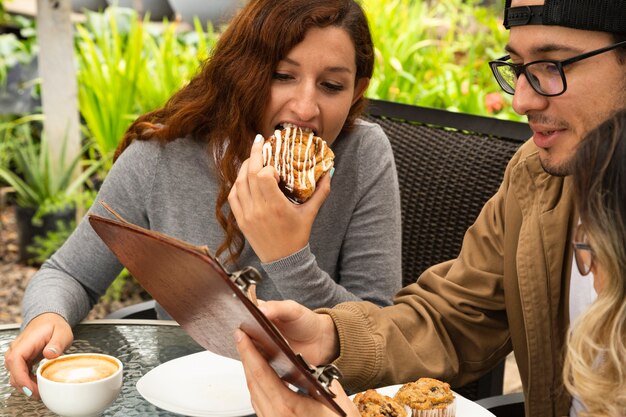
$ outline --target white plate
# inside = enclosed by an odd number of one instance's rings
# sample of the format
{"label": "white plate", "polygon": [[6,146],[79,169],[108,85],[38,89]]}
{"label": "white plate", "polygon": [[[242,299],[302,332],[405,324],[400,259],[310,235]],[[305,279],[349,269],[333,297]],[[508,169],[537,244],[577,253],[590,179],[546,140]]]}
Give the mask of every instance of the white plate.
{"label": "white plate", "polygon": [[254,414],[246,384],[245,376],[241,362],[206,351],[175,359],[167,362],[153,369],[144,375],[136,384],[137,390],[149,402],[164,410],[195,417],[239,417]]}
{"label": "white plate", "polygon": [[[456,417],[496,417],[491,412],[472,401],[467,399],[455,392],[456,406]],[[375,390],[379,393],[393,398],[393,397],[402,385],[395,385],[378,388]],[[349,398],[354,398],[354,395]]]}

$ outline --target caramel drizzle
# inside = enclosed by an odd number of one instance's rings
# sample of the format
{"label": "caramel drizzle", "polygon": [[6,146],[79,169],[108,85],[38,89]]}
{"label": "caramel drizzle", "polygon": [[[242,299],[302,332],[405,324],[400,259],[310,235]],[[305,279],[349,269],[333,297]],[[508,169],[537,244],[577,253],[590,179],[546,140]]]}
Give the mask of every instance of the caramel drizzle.
{"label": "caramel drizzle", "polygon": [[[298,172],[297,178],[298,186],[305,189],[307,178],[314,191],[315,187],[315,168],[317,161],[317,155],[313,132],[304,133],[301,128],[286,127],[284,138],[281,130],[276,130],[274,134],[276,151],[272,155],[272,143],[266,142],[263,146],[263,162],[264,166],[271,165],[276,169],[288,190],[293,191],[296,183],[296,171]],[[296,143],[298,144],[298,155],[297,159],[298,163],[302,160],[302,145],[306,140],[306,147],[301,169],[296,170],[294,163],[289,162],[294,160],[294,154]],[[320,155],[322,159],[322,169],[325,171],[330,168],[324,157],[326,152],[326,143],[321,140]]]}

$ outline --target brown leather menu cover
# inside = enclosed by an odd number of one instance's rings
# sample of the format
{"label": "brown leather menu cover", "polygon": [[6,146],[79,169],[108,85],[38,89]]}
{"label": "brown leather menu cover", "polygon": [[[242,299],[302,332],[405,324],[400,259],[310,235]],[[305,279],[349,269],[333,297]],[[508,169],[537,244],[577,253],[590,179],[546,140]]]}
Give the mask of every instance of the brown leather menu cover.
{"label": "brown leather menu cover", "polygon": [[338,369],[331,365],[315,368],[308,364],[300,354],[295,354],[278,330],[246,295],[246,288],[259,274],[252,268],[229,274],[205,247],[194,246],[178,239],[125,222],[113,210],[102,204],[120,220],[114,220],[95,215],[89,215],[89,221],[94,230],[136,279],[167,311],[193,339],[206,349],[223,356],[239,360],[233,334],[235,329],[240,328],[249,335],[281,378],[337,412],[342,416],[347,415],[333,399],[334,395],[328,388],[333,379],[339,376]]}

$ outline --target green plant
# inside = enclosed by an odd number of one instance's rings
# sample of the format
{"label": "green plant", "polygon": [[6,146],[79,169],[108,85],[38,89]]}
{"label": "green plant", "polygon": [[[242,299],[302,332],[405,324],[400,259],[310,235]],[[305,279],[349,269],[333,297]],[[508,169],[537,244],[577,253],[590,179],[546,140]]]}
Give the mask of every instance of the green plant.
{"label": "green plant", "polygon": [[145,37],[143,52],[147,58],[142,69],[139,74],[138,95],[137,99],[138,113],[148,112],[162,106],[171,95],[191,79],[197,72],[201,62],[207,58],[210,49],[216,42],[218,35],[209,23],[207,31],[203,31],[202,26],[196,17],[194,31],[178,33],[177,23],[163,25],[158,30],[148,31],[148,36]]}
{"label": "green plant", "polygon": [[28,252],[34,255],[29,259],[29,263],[40,265],[47,260],[50,256],[56,252],[72,233],[76,226],[76,222],[72,220],[69,224],[63,221],[57,221],[54,230],[48,231],[45,236],[34,236],[33,240],[33,244],[28,246]]}
{"label": "green plant", "polygon": [[368,97],[469,113],[516,120],[521,119],[510,108],[510,97],[500,91],[487,64],[489,60],[499,56],[506,42],[506,33],[499,20],[501,12],[494,8],[481,6],[478,0],[451,0],[444,2],[421,0],[363,0],[363,5],[369,19],[376,53],[375,73],[367,93]]}
{"label": "green plant", "polygon": [[[1,142],[0,143],[0,169],[4,169],[8,170],[9,168],[10,161],[9,154],[9,149],[10,143],[8,142],[3,141]],[[0,182],[1,186],[2,182]],[[1,177],[0,180],[2,179]]]}
{"label": "green plant", "polygon": [[123,14],[116,8],[108,8],[104,14],[88,13],[86,25],[77,25],[77,54],[78,62],[79,110],[95,142],[96,148],[104,162],[104,169],[108,171],[112,162],[112,154],[124,132],[135,117],[137,84],[142,60],[141,51],[143,28],[138,22],[135,14],[128,13]]}
{"label": "green plant", "polygon": [[78,72],[80,111],[85,121],[89,134],[93,136],[99,154],[105,161],[104,166],[105,172],[110,168],[112,154],[127,128],[138,115],[162,106],[170,96],[193,76],[202,60],[206,58],[209,49],[218,37],[210,26],[206,33],[197,21],[194,32],[178,34],[177,23],[165,22],[158,28],[138,20],[137,14],[129,9],[110,7],[103,13],[88,13],[86,24],[77,26],[76,50],[78,61]]}
{"label": "green plant", "polygon": [[6,10],[5,5],[5,1],[12,1],[10,0],[0,0],[0,23],[2,23],[7,21],[11,18],[10,17]]}
{"label": "green plant", "polygon": [[107,289],[106,293],[103,297],[104,300],[109,302],[121,300],[123,296],[124,290],[128,281],[129,281],[133,278],[128,271],[128,270],[124,268]]}
{"label": "green plant", "polygon": [[[15,16],[10,20],[16,27],[16,33],[19,33],[19,37],[14,33],[10,33],[0,34],[0,86],[6,85],[8,71],[17,64],[27,65],[36,58],[38,51],[36,40],[36,32],[33,20],[19,16]],[[38,79],[31,81],[35,83],[39,81]],[[0,16],[2,13],[0,3]]]}
{"label": "green plant", "polygon": [[[33,236],[33,244],[28,247],[28,252],[34,256],[28,260],[30,263],[40,265],[53,255],[69,237],[76,227],[76,221],[72,221],[68,222],[60,220],[56,222],[54,229],[49,231],[43,236]],[[84,190],[78,194],[75,200],[77,207],[85,209],[91,206],[95,200],[97,193],[93,190]]]}
{"label": "green plant", "polygon": [[[0,131],[3,136],[3,142],[8,143],[11,163],[15,170],[0,167],[0,177],[15,189],[17,204],[23,207],[38,207],[37,215],[52,212],[75,204],[79,189],[99,167],[99,161],[81,159],[90,146],[86,144],[72,160],[66,160],[66,150],[67,140],[63,141],[62,147],[57,161],[50,152],[48,138],[42,134],[39,143],[35,140],[33,130],[37,130],[35,123],[43,121],[43,115],[30,115],[17,120],[0,125]],[[74,172],[80,165],[81,173],[74,179]]]}

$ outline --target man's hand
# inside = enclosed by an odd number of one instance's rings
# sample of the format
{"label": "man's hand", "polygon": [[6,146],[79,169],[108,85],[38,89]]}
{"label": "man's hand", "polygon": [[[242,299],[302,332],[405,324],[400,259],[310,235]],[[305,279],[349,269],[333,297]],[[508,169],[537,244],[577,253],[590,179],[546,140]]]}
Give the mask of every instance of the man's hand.
{"label": "man's hand", "polygon": [[259,308],[276,326],[287,340],[294,351],[303,355],[306,360],[313,365],[329,364],[339,356],[339,340],[333,320],[329,315],[316,313],[293,301],[260,301]]}
{"label": "man's hand", "polygon": [[[317,417],[337,417],[336,413],[321,403],[309,397],[294,392],[286,386],[255,347],[250,338],[240,330],[236,330],[235,335],[237,346],[244,368],[248,387],[256,414],[260,417],[302,417],[306,416]],[[359,417],[359,413],[356,407],[347,396],[338,382],[334,381],[331,389],[336,395],[336,401],[349,417]]]}

